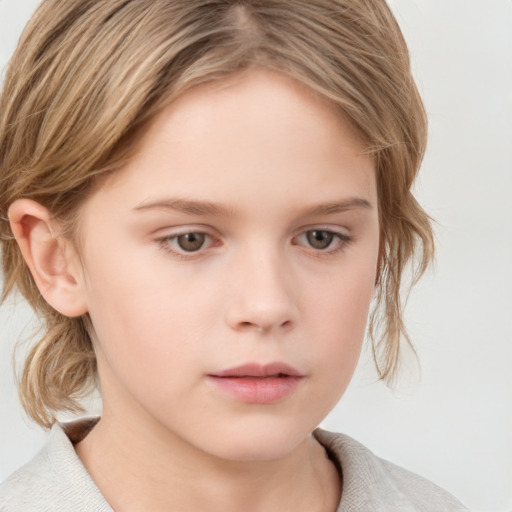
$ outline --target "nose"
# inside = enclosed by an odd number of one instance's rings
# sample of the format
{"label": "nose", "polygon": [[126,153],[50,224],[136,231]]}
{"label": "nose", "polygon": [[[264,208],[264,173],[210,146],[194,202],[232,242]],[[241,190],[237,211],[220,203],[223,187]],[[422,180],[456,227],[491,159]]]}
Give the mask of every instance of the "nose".
{"label": "nose", "polygon": [[240,262],[236,266],[231,275],[231,284],[232,296],[226,311],[226,321],[231,328],[238,331],[252,331],[261,333],[289,331],[296,324],[298,317],[298,309],[294,297],[295,293],[292,276],[286,267],[286,263],[276,255],[263,254],[254,254],[240,258]]}

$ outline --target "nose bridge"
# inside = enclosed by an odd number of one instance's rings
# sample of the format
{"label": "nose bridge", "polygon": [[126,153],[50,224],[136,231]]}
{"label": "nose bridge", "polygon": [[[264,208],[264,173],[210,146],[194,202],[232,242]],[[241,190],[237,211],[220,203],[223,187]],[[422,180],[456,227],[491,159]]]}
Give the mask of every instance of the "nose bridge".
{"label": "nose bridge", "polygon": [[294,292],[290,273],[291,269],[286,259],[285,251],[276,244],[264,243],[255,243],[238,253],[233,262],[232,300],[228,306],[227,317],[228,323],[235,329],[266,331],[276,328],[290,327],[297,321],[297,306],[294,299]]}

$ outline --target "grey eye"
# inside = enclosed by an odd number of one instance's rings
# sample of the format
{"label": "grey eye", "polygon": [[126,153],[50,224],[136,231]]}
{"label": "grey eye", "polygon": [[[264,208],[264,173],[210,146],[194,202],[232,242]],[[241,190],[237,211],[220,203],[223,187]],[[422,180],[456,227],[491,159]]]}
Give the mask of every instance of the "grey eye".
{"label": "grey eye", "polygon": [[330,246],[333,240],[336,235],[332,232],[324,230],[311,230],[306,233],[307,240],[309,245],[314,248],[319,250],[326,249]]}
{"label": "grey eye", "polygon": [[180,249],[187,252],[193,252],[198,250],[202,248],[204,244],[207,236],[203,233],[187,233],[177,237],[176,241]]}

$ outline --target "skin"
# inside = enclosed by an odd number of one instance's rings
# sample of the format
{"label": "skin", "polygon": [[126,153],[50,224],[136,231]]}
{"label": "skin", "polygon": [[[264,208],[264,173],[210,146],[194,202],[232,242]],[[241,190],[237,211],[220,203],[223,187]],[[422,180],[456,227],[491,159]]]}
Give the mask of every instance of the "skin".
{"label": "skin", "polygon": [[[104,407],[101,421],[75,449],[109,503],[117,510],[271,510],[335,510],[340,498],[340,476],[311,433],[342,396],[354,372],[362,344],[370,301],[374,291],[379,248],[379,225],[374,165],[346,120],[329,105],[289,78],[268,71],[252,70],[225,81],[190,89],[155,119],[130,164],[112,176],[87,200],[80,214],[78,251],[48,235],[52,219],[44,208],[21,201],[10,210],[11,222],[31,268],[50,268],[57,277],[51,284],[35,277],[49,303],[66,314],[89,314],[92,321]],[[262,364],[279,361],[298,369],[302,377],[294,392],[272,404],[246,403],[227,395],[208,382],[209,374],[251,362]],[[204,246],[189,253],[180,248],[178,234],[205,232]],[[313,247],[307,235],[314,229],[333,239],[327,249]],[[223,212],[193,210],[182,201],[221,204]],[[318,205],[344,204],[321,212]]]}

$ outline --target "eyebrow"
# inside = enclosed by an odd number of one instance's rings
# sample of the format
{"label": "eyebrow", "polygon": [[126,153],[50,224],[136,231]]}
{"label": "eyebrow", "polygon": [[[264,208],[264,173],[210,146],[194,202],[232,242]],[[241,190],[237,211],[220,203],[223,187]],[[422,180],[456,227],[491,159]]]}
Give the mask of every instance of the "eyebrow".
{"label": "eyebrow", "polygon": [[200,201],[178,198],[169,198],[148,202],[144,202],[133,208],[138,211],[143,210],[159,209],[160,210],[171,210],[181,212],[187,214],[201,216],[219,216],[230,217],[234,215],[235,211],[232,209],[222,205],[208,201]]}
{"label": "eyebrow", "polygon": [[305,215],[327,215],[345,212],[346,210],[361,209],[371,210],[373,208],[371,204],[368,200],[361,198],[352,198],[340,201],[329,202],[311,207],[305,211]]}
{"label": "eyebrow", "polygon": [[[220,204],[208,201],[199,201],[181,198],[167,198],[148,202],[143,202],[135,207],[134,210],[141,211],[156,209],[163,210],[171,210],[191,215],[202,216],[233,217],[236,212],[234,209]],[[305,216],[326,215],[330,215],[356,209],[365,209],[370,210],[373,208],[371,204],[368,200],[361,198],[351,198],[338,201],[332,201],[312,206],[301,213]]]}

